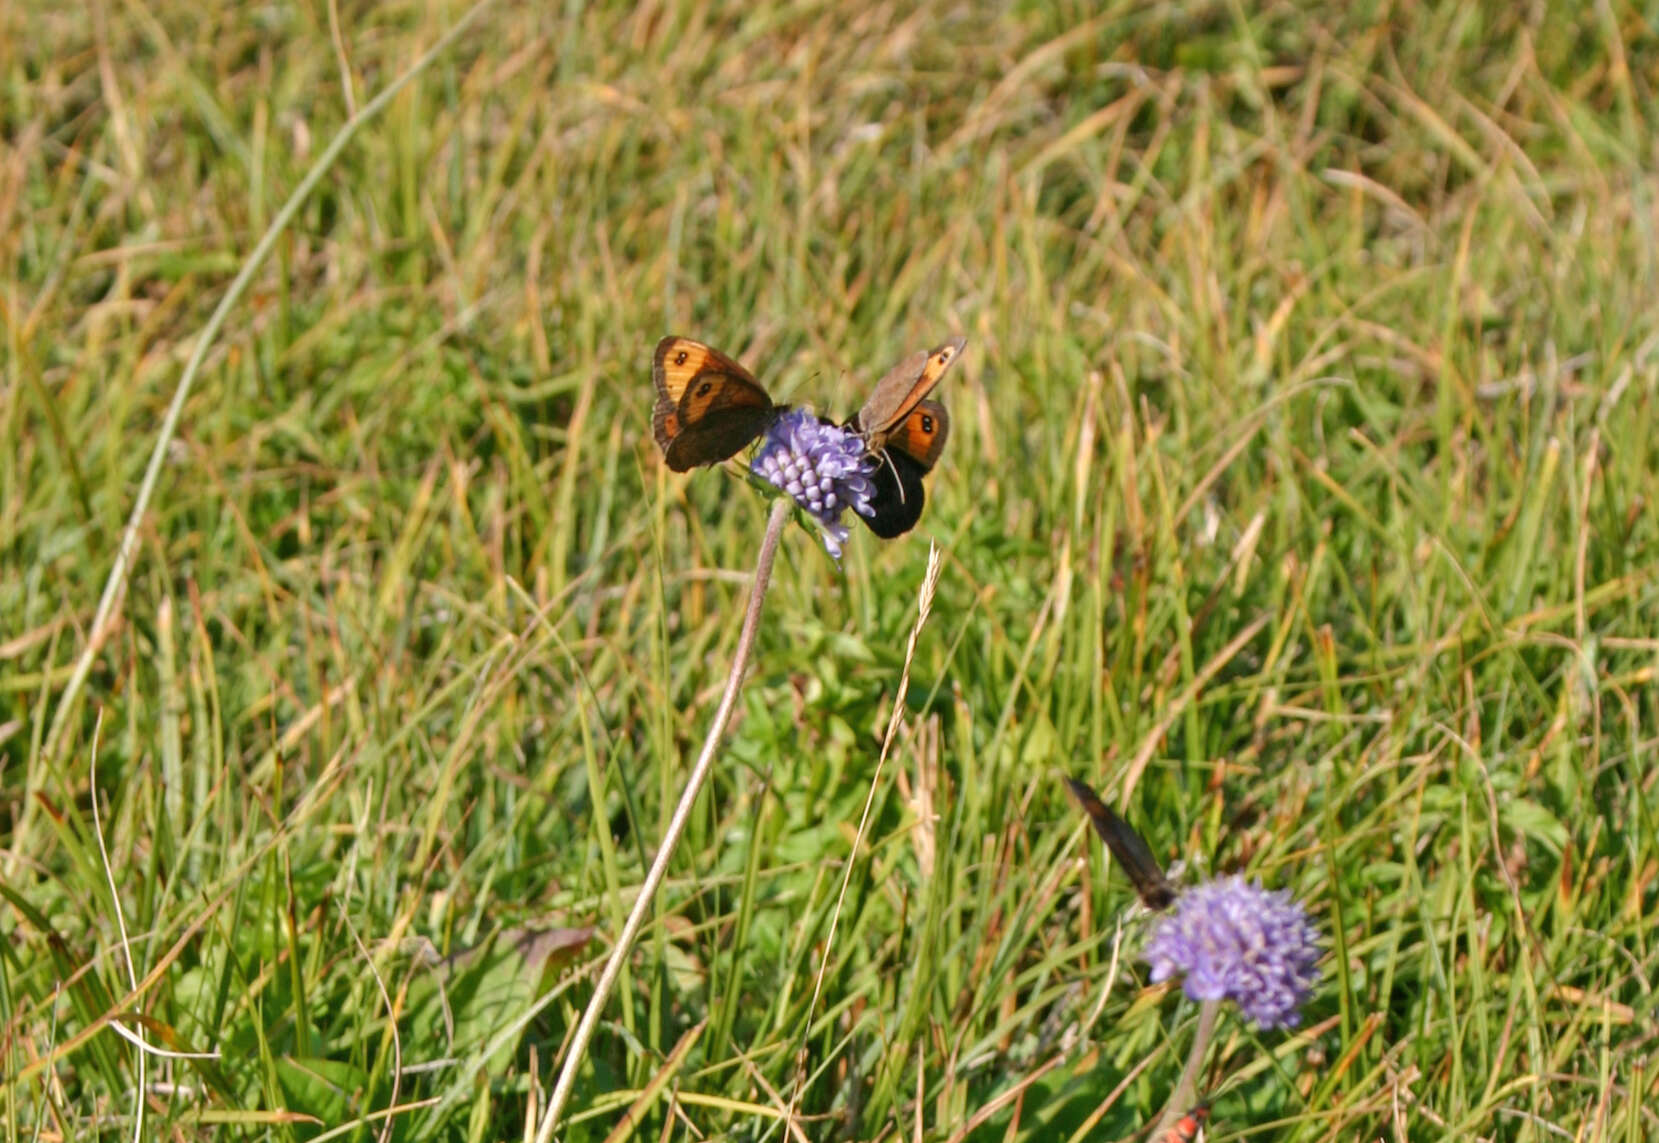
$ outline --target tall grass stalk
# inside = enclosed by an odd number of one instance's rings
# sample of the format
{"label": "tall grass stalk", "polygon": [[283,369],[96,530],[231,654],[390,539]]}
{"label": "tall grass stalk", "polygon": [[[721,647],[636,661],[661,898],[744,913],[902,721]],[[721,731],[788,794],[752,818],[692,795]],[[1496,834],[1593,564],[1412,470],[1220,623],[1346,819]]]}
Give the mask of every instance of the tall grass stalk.
{"label": "tall grass stalk", "polygon": [[[477,0],[453,26],[411,66],[343,124],[281,208],[245,260],[197,338],[161,424],[86,639],[60,697],[46,738],[45,755],[55,756],[81,690],[104,641],[110,631],[129,576],[141,526],[193,384],[221,329],[288,227],[355,136],[381,114],[402,89],[448,51],[462,33],[494,2],[490,0]],[[27,836],[27,818],[32,801],[26,798],[13,852],[20,851]]]}

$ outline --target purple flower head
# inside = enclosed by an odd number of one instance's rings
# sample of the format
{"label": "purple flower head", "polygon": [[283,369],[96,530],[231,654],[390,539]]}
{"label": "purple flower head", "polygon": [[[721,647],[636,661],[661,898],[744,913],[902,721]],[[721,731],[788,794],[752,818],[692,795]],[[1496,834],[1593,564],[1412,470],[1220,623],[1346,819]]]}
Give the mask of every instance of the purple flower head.
{"label": "purple flower head", "polygon": [[1144,951],[1156,982],[1184,972],[1184,991],[1194,1000],[1232,999],[1249,1019],[1262,1028],[1295,1026],[1300,1020],[1299,1007],[1307,1000],[1317,979],[1317,934],[1305,911],[1285,891],[1270,891],[1237,875],[1201,884],[1180,894],[1171,913],[1161,918]]}
{"label": "purple flower head", "polygon": [[839,521],[846,506],[867,517],[874,512],[870,502],[875,490],[870,474],[873,463],[867,458],[861,436],[824,421],[803,410],[792,410],[775,420],[750,465],[753,473],[784,491],[821,525],[826,550],[838,560],[850,530]]}

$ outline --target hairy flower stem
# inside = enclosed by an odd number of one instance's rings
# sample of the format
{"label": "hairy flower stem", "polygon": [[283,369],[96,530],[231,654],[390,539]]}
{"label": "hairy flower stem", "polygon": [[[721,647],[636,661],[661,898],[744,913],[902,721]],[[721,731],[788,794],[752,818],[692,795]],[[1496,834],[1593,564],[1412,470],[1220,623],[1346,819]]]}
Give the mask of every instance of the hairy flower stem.
{"label": "hairy flower stem", "polygon": [[1201,1002],[1197,1030],[1187,1061],[1168,1104],[1150,1138],[1157,1141],[1198,1103],[1197,1078],[1213,1034],[1222,1001],[1218,998]]}
{"label": "hairy flower stem", "polygon": [[656,856],[598,980],[569,1047],[536,1136],[536,1143],[549,1143],[569,1096],[595,1027],[663,879],[696,800],[708,776],[736,702],[757,633],[778,543],[794,504],[785,497],[774,501],[760,550],[753,585],[726,686],[699,755],[666,828]]}

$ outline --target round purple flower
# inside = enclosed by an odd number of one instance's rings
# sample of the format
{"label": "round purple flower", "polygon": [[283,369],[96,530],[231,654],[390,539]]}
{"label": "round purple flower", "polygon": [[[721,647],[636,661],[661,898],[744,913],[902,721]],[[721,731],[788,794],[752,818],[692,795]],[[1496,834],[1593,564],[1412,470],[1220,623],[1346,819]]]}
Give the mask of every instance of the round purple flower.
{"label": "round purple flower", "polygon": [[1317,933],[1303,909],[1285,891],[1270,891],[1237,875],[1201,884],[1181,893],[1172,912],[1160,919],[1144,951],[1155,982],[1185,973],[1184,990],[1194,1000],[1232,999],[1249,1019],[1262,1028],[1295,1026],[1300,1020],[1299,1007],[1307,1000],[1317,979]]}
{"label": "round purple flower", "polygon": [[838,560],[850,530],[840,522],[843,509],[849,507],[865,517],[874,513],[870,502],[876,488],[870,476],[873,463],[866,455],[863,439],[858,434],[821,420],[805,410],[792,410],[775,420],[750,465],[753,473],[784,491],[821,526],[827,551]]}

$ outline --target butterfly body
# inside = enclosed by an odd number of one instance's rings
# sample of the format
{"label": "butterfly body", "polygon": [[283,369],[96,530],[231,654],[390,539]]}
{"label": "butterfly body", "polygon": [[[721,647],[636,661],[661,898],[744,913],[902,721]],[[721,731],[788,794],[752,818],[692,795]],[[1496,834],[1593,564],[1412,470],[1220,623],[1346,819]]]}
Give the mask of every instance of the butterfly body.
{"label": "butterfly body", "polygon": [[862,435],[867,453],[875,459],[873,514],[864,521],[878,537],[892,538],[911,530],[920,519],[925,500],[922,478],[934,467],[949,436],[950,419],[944,405],[926,398],[965,347],[965,339],[958,337],[932,350],[914,353],[884,374],[865,404],[844,426]]}
{"label": "butterfly body", "polygon": [[687,338],[670,335],[659,341],[653,356],[653,380],[657,395],[653,411],[653,434],[671,471],[681,472],[730,459],[765,431],[787,407],[776,405],[744,366],[710,346]]}
{"label": "butterfly body", "polygon": [[1089,786],[1067,776],[1067,784],[1090,818],[1096,830],[1112,854],[1130,878],[1144,904],[1154,910],[1163,910],[1172,904],[1178,894],[1144,840],[1124,819],[1104,804]]}

